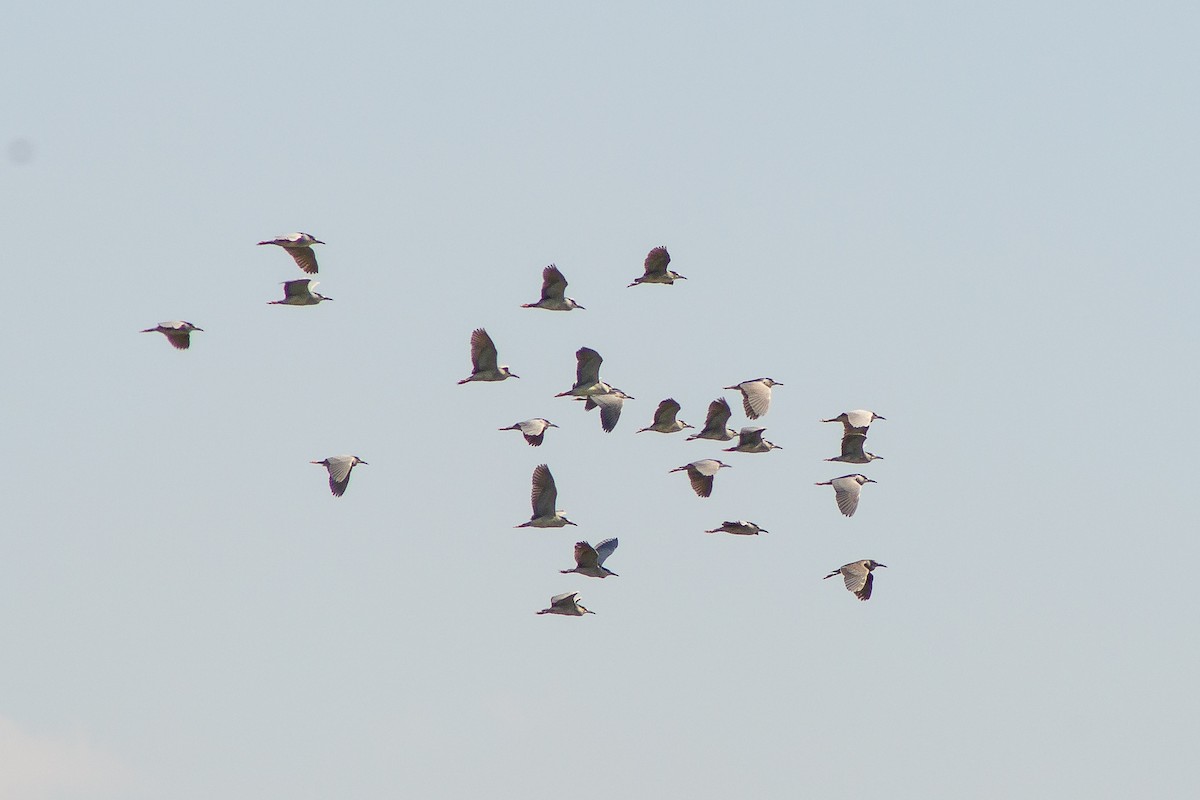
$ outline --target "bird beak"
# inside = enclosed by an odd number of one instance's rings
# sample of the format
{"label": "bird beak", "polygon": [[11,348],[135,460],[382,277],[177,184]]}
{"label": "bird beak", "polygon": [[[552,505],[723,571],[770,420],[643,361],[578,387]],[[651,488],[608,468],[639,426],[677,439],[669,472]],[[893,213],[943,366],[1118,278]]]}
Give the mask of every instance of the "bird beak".
{"label": "bird beak", "polygon": [[520,376],[512,373],[510,371],[509,376],[509,377],[516,378],[520,379]]}
{"label": "bird beak", "polygon": [[878,415],[876,415],[876,419],[881,420],[885,420],[886,422],[886,418]]}
{"label": "bird beak", "polygon": [[324,244],[326,243],[320,240],[314,240],[314,243]]}
{"label": "bird beak", "polygon": [[369,465],[369,463],[364,461],[360,459],[358,462],[359,465]]}
{"label": "bird beak", "polygon": [[566,519],[567,524],[574,526],[577,526],[577,524],[571,521],[567,520]]}
{"label": "bird beak", "polygon": [[867,479],[867,482],[873,482],[877,483],[878,482],[872,479]]}
{"label": "bird beak", "polygon": [[195,328],[192,330],[202,332],[205,330],[200,328]]}
{"label": "bird beak", "polygon": [[882,567],[886,568],[887,566],[887,565],[876,563],[875,567]]}
{"label": "bird beak", "polygon": [[580,305],[576,304],[576,308],[580,310],[586,310],[586,308]]}
{"label": "bird beak", "polygon": [[560,427],[553,423],[548,423],[547,427]]}

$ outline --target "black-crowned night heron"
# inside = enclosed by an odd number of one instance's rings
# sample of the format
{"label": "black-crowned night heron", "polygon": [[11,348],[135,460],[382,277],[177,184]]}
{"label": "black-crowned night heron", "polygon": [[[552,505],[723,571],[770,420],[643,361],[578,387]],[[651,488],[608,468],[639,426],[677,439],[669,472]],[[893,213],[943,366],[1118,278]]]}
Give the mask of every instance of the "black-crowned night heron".
{"label": "black-crowned night heron", "polygon": [[644,262],[644,275],[635,279],[628,287],[646,283],[667,284],[673,284],[675,280],[687,278],[667,268],[671,260],[666,247],[659,246],[652,249],[648,254]]}
{"label": "black-crowned night heron", "polygon": [[705,439],[721,441],[728,441],[737,436],[737,432],[727,427],[732,412],[727,401],[722,397],[709,404],[704,428],[698,433],[688,437],[687,441],[699,439]]}
{"label": "black-crowned night heron", "polygon": [[577,565],[572,569],[559,571],[564,574],[575,573],[590,577],[602,578],[618,575],[602,565],[605,561],[617,548],[619,541],[615,538],[610,538],[602,541],[593,548],[587,541],[577,542],[574,547],[574,558]]}
{"label": "black-crowned night heron", "polygon": [[860,433],[865,434],[871,423],[876,420],[887,420],[881,416],[870,410],[859,409],[845,412],[833,418],[820,420],[827,423],[840,422],[844,425],[844,433]]}
{"label": "black-crowned night heron", "polygon": [[857,509],[862,487],[867,483],[877,482],[860,474],[852,474],[835,478],[825,482],[819,482],[814,485],[829,485],[834,488],[837,505],[842,514],[848,517],[852,517]]}
{"label": "black-crowned night heron", "polygon": [[282,300],[271,301],[267,304],[280,304],[300,306],[316,305],[323,301],[334,299],[322,295],[314,291],[319,282],[307,278],[283,282],[284,296]]}
{"label": "black-crowned night heron", "polygon": [[579,305],[574,299],[564,295],[568,283],[562,273],[555,265],[551,264],[543,269],[543,280],[540,299],[535,303],[522,304],[521,308],[538,308],[555,311],[568,311],[576,309],[585,310],[583,306]]}
{"label": "black-crowned night heron", "polygon": [[849,432],[844,434],[841,443],[841,454],[836,457],[825,459],[825,461],[858,464],[865,464],[877,459],[884,458],[864,450],[866,435],[862,433],[853,433]]}
{"label": "black-crowned night heron", "polygon": [[732,468],[731,466],[715,459],[702,459],[668,471],[670,473],[681,471],[686,471],[693,489],[698,496],[704,498],[709,497],[712,492],[714,477],[720,468]]}
{"label": "black-crowned night heron", "polygon": [[515,527],[556,528],[576,524],[565,517],[562,512],[555,508],[557,500],[557,488],[553,477],[547,465],[542,464],[535,467],[532,476],[531,503],[533,512],[530,520]]}
{"label": "black-crowned night heron", "polygon": [[546,614],[554,614],[570,616],[581,616],[595,613],[586,608],[579,603],[580,592],[568,592],[551,597],[551,607],[535,612],[539,615]]}
{"label": "black-crowned night heron", "polygon": [[736,446],[723,449],[727,452],[760,453],[766,453],[773,449],[784,449],[779,446],[763,438],[764,427],[743,427],[739,433],[739,440]]}
{"label": "black-crowned night heron", "polygon": [[587,347],[582,347],[576,351],[577,366],[575,383],[571,389],[558,393],[554,397],[586,397],[611,391],[612,387],[600,380],[599,371],[603,361],[602,356],[596,351]]}
{"label": "black-crowned night heron", "polygon": [[847,564],[825,576],[825,580],[839,574],[843,576],[846,589],[852,592],[862,601],[868,600],[871,596],[873,585],[873,570],[878,567],[884,567],[888,566],[871,559],[866,559]]}
{"label": "black-crowned night heron", "polygon": [[648,427],[638,430],[638,433],[648,431],[664,433],[674,433],[693,426],[675,418],[681,407],[679,403],[671,397],[660,402],[656,410],[652,424]]}
{"label": "black-crowned night heron", "polygon": [[743,403],[745,414],[751,419],[756,419],[764,415],[768,412],[771,399],[771,387],[778,385],[785,385],[770,378],[765,377],[746,381],[730,386],[722,387],[726,389],[740,391],[743,397]]}
{"label": "black-crowned night heron", "polygon": [[551,427],[560,427],[544,418],[535,418],[515,423],[512,425],[498,430],[504,431],[511,430],[519,430],[529,445],[537,447],[542,444],[546,430]]}
{"label": "black-crowned night heron", "polygon": [[156,327],[142,330],[141,332],[159,332],[164,334],[168,342],[176,349],[188,349],[190,345],[190,334],[194,331],[204,331],[189,322],[178,320],[159,323]]}
{"label": "black-crowned night heron", "polygon": [[330,490],[335,497],[341,497],[345,492],[349,482],[351,472],[354,466],[361,464],[368,465],[365,461],[355,455],[341,455],[326,458],[320,461],[313,461],[309,463],[325,467],[328,472]]}
{"label": "black-crowned night heron", "polygon": [[585,410],[591,410],[598,407],[600,411],[601,428],[606,432],[611,433],[619,420],[623,407],[623,401],[627,399],[635,399],[619,389],[610,387],[608,392],[591,395],[587,397],[577,397],[576,400],[583,401]]}
{"label": "black-crowned night heron", "polygon": [[470,340],[473,371],[471,375],[457,382],[461,385],[468,382],[479,381],[502,381],[508,378],[519,378],[520,376],[512,373],[507,365],[497,365],[498,357],[496,346],[484,328],[480,328],[473,331]]}
{"label": "black-crowned night heron", "polygon": [[756,535],[769,532],[753,522],[742,520],[724,521],[721,526],[715,529],[704,531],[707,533],[720,533],[722,532],[737,535]]}
{"label": "black-crowned night heron", "polygon": [[311,246],[315,244],[326,244],[310,234],[301,232],[296,232],[276,237],[274,239],[257,242],[258,245],[276,245],[284,248],[304,272],[315,275],[318,271],[318,266],[315,254]]}

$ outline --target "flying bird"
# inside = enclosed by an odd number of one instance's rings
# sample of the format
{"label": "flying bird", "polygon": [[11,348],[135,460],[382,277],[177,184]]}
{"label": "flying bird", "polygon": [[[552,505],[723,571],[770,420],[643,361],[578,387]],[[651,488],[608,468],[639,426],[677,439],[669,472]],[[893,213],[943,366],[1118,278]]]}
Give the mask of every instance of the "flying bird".
{"label": "flying bird", "polygon": [[619,389],[610,387],[609,391],[601,394],[594,394],[587,397],[578,397],[574,399],[585,402],[584,408],[589,411],[595,408],[600,407],[601,428],[606,432],[611,433],[619,421],[623,406],[623,401],[627,399],[636,399]]}
{"label": "flying bird", "polygon": [[852,592],[862,601],[868,600],[871,596],[873,585],[873,572],[875,568],[888,566],[871,559],[866,559],[847,564],[825,576],[825,580],[841,573],[847,590]]}
{"label": "flying bird", "polygon": [[581,616],[595,613],[582,606],[579,602],[580,592],[570,592],[551,597],[551,607],[535,612],[539,615],[546,614],[554,614],[570,616]]}
{"label": "flying bird", "polygon": [[605,561],[617,548],[619,542],[615,537],[600,542],[594,548],[586,541],[577,542],[574,547],[574,558],[577,565],[572,569],[559,571],[564,574],[575,573],[590,577],[603,578],[618,575],[602,565]]}
{"label": "flying bird", "polygon": [[721,526],[715,529],[704,531],[707,533],[718,533],[723,532],[736,535],[756,535],[769,532],[752,522],[741,520],[735,521],[724,521]]}
{"label": "flying bird", "polygon": [[521,308],[538,308],[555,311],[586,310],[572,298],[564,296],[568,283],[562,273],[555,265],[551,264],[543,269],[543,280],[540,299],[534,303],[522,304]]}
{"label": "flying bird", "polygon": [[602,356],[596,351],[587,347],[582,347],[576,351],[577,366],[575,383],[571,389],[558,393],[554,397],[586,397],[611,391],[612,387],[599,379],[599,371],[603,361]]}
{"label": "flying bird", "polygon": [[737,436],[737,432],[727,427],[732,412],[727,401],[722,397],[711,402],[708,409],[704,428],[697,434],[688,437],[687,441],[699,439],[707,439],[721,441],[727,441]]}
{"label": "flying bird", "polygon": [[823,460],[827,461],[860,464],[865,464],[877,459],[883,458],[864,450],[866,435],[862,433],[846,432],[841,441],[841,455]]}
{"label": "flying bird", "polygon": [[176,320],[159,323],[156,327],[142,330],[141,332],[159,332],[164,334],[168,342],[176,349],[188,349],[190,345],[190,334],[194,331],[204,331],[188,321]]}
{"label": "flying bird", "polygon": [[502,381],[510,377],[519,378],[520,376],[512,373],[507,365],[497,365],[498,356],[496,346],[484,328],[480,328],[473,331],[470,339],[473,370],[471,375],[457,382],[461,384],[474,381]]}
{"label": "flying bird", "polygon": [[547,465],[543,464],[536,466],[532,475],[531,502],[533,513],[530,520],[514,527],[558,528],[568,525],[576,525],[555,508],[557,500],[557,488],[553,477]]}
{"label": "flying bird", "polygon": [[785,385],[770,378],[759,378],[724,387],[726,389],[740,391],[743,397],[743,403],[745,414],[751,419],[757,419],[767,413],[771,399],[771,387],[778,385]]}
{"label": "flying bird", "polygon": [[361,464],[368,465],[368,463],[356,456],[350,455],[341,455],[326,458],[320,461],[313,461],[309,463],[325,467],[329,475],[329,484],[332,494],[336,497],[341,497],[345,492],[349,482],[351,472],[354,466]]}
{"label": "flying bird", "polygon": [[773,449],[782,449],[781,447],[763,438],[764,427],[743,427],[739,433],[739,441],[736,446],[723,449],[727,452],[760,453],[766,453]]}
{"label": "flying bird", "polygon": [[852,474],[835,478],[825,482],[819,482],[814,485],[829,485],[834,488],[837,505],[842,514],[848,517],[853,516],[857,508],[862,488],[867,483],[877,482],[860,474]]}
{"label": "flying bird", "polygon": [[497,430],[505,431],[510,430],[519,430],[529,445],[537,447],[542,444],[546,430],[551,427],[560,427],[544,418],[535,418],[515,423],[510,426]]}
{"label": "flying bird", "polygon": [[274,239],[257,242],[258,245],[276,245],[285,249],[303,271],[310,274],[315,274],[319,271],[315,254],[311,246],[315,244],[326,244],[310,234],[301,232],[296,232],[276,237]]}
{"label": "flying bird", "polygon": [[653,431],[663,433],[674,433],[693,426],[675,418],[681,407],[679,403],[671,397],[660,402],[656,410],[652,424],[648,427],[640,429],[636,432]]}
{"label": "flying bird", "polygon": [[282,300],[271,301],[267,304],[281,304],[299,306],[316,305],[323,301],[333,299],[313,291],[320,282],[307,279],[300,279],[283,282],[284,290],[284,296]]}
{"label": "flying bird", "polygon": [[645,283],[672,284],[678,279],[686,279],[686,277],[667,269],[671,259],[666,247],[659,246],[652,249],[647,256],[644,263],[644,275],[635,279],[629,286],[630,287]]}
{"label": "flying bird", "polygon": [[669,473],[679,471],[686,471],[694,491],[699,497],[705,498],[710,496],[713,487],[714,475],[723,467],[733,468],[732,466],[715,459],[702,459],[668,471]]}
{"label": "flying bird", "polygon": [[859,409],[845,412],[833,418],[820,420],[827,423],[840,422],[844,425],[844,434],[857,433],[865,434],[871,423],[876,420],[887,420],[881,416],[870,410]]}

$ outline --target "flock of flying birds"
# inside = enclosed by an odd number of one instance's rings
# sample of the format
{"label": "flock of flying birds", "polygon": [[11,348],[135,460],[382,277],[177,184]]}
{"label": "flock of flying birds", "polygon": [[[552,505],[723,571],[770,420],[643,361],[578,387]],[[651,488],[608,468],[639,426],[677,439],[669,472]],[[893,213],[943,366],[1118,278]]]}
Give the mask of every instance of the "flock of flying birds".
{"label": "flock of flying birds", "polygon": [[[614,431],[626,400],[635,398],[599,378],[603,357],[592,348],[582,347],[576,353],[576,378],[573,387],[554,396],[583,401],[585,410],[599,409],[600,426],[605,433]],[[724,452],[765,453],[781,447],[763,437],[764,426],[746,426],[737,431],[727,426],[733,411],[722,396],[709,404],[704,427],[686,440],[738,441]],[[556,508],[558,491],[548,465],[542,463],[533,470],[531,495],[532,517],[516,527],[557,528],[575,524]],[[864,465],[881,457],[863,449],[870,424],[885,418],[869,410],[853,410],[821,422],[842,422],[841,455],[825,460]],[[471,374],[457,383],[496,382],[518,377],[508,366],[499,364],[497,347],[484,328],[477,328],[470,336]],[[574,545],[575,567],[560,572],[602,579],[617,574],[604,566],[619,544],[613,537],[594,545],[582,540]],[[556,265],[544,267],[540,300],[521,306],[562,312],[585,308],[565,293],[568,282]],[[768,412],[773,387],[784,385],[766,376],[722,388],[740,392],[745,416],[755,421]],[[300,231],[257,243],[282,247],[306,274],[318,274],[318,263],[312,245],[325,243]],[[842,576],[847,589],[865,602],[872,594],[874,568],[887,566],[870,558],[845,564],[824,577]],[[847,517],[854,516],[864,484],[876,482],[857,472],[816,484],[832,486],[839,511]],[[697,497],[710,497],[718,471],[733,466],[707,457],[668,471],[685,472]],[[668,268],[671,259],[665,247],[653,247],[644,261],[644,274],[628,285],[671,284],[686,277]],[[310,462],[327,468],[331,493],[340,498],[347,489],[353,467],[368,463],[353,455],[341,455]],[[677,418],[681,406],[672,397],[659,402],[651,424],[637,431],[670,434],[694,427]],[[284,297],[269,304],[312,305],[331,299],[314,291],[318,282],[309,278],[283,282]],[[141,332],[161,332],[175,349],[189,349],[191,333],[204,330],[187,321],[173,319]],[[536,613],[578,616],[594,613],[581,605],[579,591],[552,596],[550,606]],[[540,446],[550,428],[559,427],[545,418],[520,421],[499,430],[518,430],[530,446]],[[753,535],[769,532],[752,522],[737,519],[705,532]]]}

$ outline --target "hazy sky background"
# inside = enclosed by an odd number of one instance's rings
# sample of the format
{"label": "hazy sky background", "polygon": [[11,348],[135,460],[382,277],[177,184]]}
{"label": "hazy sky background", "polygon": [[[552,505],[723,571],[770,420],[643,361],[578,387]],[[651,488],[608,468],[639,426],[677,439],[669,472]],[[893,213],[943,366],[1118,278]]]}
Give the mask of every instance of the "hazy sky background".
{"label": "hazy sky background", "polygon": [[[754,4],[204,3],[184,6],[123,3],[13,6],[4,22],[0,197],[5,245],[3,530],[0,537],[0,798],[18,800],[273,798],[1184,797],[1197,793],[1199,628],[1191,571],[1200,550],[1189,454],[1195,451],[1197,250],[1200,14],[1192,3]],[[668,469],[718,453],[718,444],[636,431],[669,395],[695,425],[704,414],[724,386],[766,374],[784,383],[763,423],[781,452],[730,455],[709,500]],[[861,406],[881,413],[867,447],[880,455],[855,518],[842,518],[822,480],[861,469],[821,461],[838,453],[839,429],[818,419]],[[603,376],[633,395],[614,434],[566,398],[581,345],[604,354]],[[268,307],[300,272],[283,252],[253,243],[297,229],[319,237],[321,307]],[[530,472],[548,462],[574,529],[514,530],[529,514]],[[521,380],[467,386],[469,331],[484,326]],[[621,537],[607,581],[565,575],[574,540]],[[554,261],[586,312],[523,311]],[[867,604],[821,576],[847,561],[871,557],[884,563]],[[662,244],[687,282],[627,289],[650,247]],[[344,498],[333,499],[316,460],[346,452],[364,457]],[[203,327],[186,353],[138,330],[178,317]],[[559,423],[540,450],[497,428],[537,415]],[[595,617],[537,617],[553,594],[579,589]],[[771,531],[752,539],[701,533],[738,517]]]}

